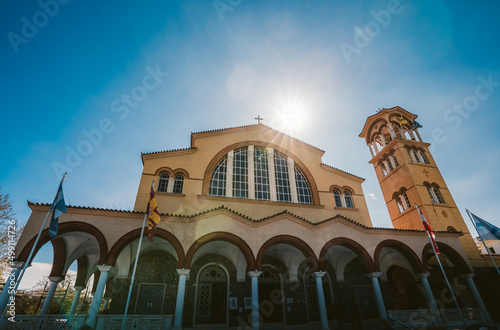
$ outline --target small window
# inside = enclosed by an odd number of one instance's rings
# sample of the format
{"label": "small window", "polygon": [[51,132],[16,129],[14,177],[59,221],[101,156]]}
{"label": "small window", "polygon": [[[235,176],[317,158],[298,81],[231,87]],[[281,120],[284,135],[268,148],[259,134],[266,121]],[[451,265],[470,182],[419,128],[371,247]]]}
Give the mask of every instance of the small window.
{"label": "small window", "polygon": [[166,172],[162,172],[159,179],[157,191],[160,192],[167,192],[168,185],[169,179],[169,174]]}
{"label": "small window", "polygon": [[388,173],[384,163],[381,163],[380,165],[383,173],[385,177]]}
{"label": "small window", "polygon": [[351,192],[347,190],[345,192],[345,197],[346,207],[349,208],[354,208],[354,206]]}
{"label": "small window", "polygon": [[402,195],[403,199],[403,203],[407,204],[405,206],[405,210],[410,209],[411,207],[411,205],[408,197],[405,191]]}
{"label": "small window", "polygon": [[173,193],[182,194],[184,179],[184,175],[182,174],[177,174],[176,176],[175,174],[174,182]]}
{"label": "small window", "polygon": [[396,199],[396,200],[398,207],[400,213],[402,213],[406,210],[405,209],[402,202],[400,197],[398,196]]}
{"label": "small window", "polygon": [[336,189],[334,191],[333,189],[334,200],[335,198],[335,203],[336,207],[342,207],[341,196],[340,191]]}
{"label": "small window", "polygon": [[419,150],[418,153],[422,162],[422,163],[429,164],[430,164],[430,163],[428,159],[423,151]]}
{"label": "small window", "polygon": [[432,186],[430,186],[426,185],[427,190],[433,204],[434,203],[441,203],[441,204],[445,203],[443,198],[439,190],[439,188]]}
{"label": "small window", "polygon": [[390,159],[387,159],[387,163],[389,170],[389,172],[393,171],[394,169],[393,165]]}
{"label": "small window", "polygon": [[395,156],[391,156],[394,161],[395,167],[398,167],[399,165],[396,157]]}

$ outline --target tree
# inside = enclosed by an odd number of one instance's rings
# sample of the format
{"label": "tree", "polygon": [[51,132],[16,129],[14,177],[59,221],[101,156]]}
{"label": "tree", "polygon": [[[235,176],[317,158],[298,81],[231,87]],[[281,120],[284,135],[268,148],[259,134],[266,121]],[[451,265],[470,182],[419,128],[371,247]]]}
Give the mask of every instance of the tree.
{"label": "tree", "polygon": [[4,282],[9,273],[10,267],[9,261],[11,261],[13,256],[13,248],[15,247],[24,227],[18,225],[18,221],[14,217],[15,213],[13,209],[10,194],[3,192],[0,185],[0,282]]}

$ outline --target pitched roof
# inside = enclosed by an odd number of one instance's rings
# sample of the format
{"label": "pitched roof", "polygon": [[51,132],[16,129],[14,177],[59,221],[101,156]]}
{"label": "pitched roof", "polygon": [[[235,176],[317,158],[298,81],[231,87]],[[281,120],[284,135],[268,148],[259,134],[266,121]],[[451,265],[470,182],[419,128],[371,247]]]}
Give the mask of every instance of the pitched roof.
{"label": "pitched roof", "polygon": [[326,151],[307,143],[288,134],[280,131],[276,129],[261,123],[260,124],[256,124],[240,126],[225,128],[209,130],[197,132],[191,132],[192,136],[191,140],[192,142],[191,147],[193,147],[193,142],[195,134],[196,135],[200,135],[210,133],[214,133],[216,134],[220,132],[223,132],[231,130],[239,130],[251,128],[260,128],[260,127],[269,129],[288,137],[303,144],[307,146],[315,149],[323,153]]}

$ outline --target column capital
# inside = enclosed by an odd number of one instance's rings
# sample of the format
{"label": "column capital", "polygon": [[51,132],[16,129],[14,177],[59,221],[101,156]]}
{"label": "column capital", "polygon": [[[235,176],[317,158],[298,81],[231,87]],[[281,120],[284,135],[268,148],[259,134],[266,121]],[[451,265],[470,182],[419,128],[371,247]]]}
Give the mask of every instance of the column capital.
{"label": "column capital", "polygon": [[466,278],[474,278],[476,274],[474,273],[465,273],[467,274],[463,274],[459,275],[460,277],[468,279]]}
{"label": "column capital", "polygon": [[77,291],[81,291],[86,288],[85,287],[85,286],[74,286],[74,289]]}
{"label": "column capital", "polygon": [[253,145],[249,145],[248,147],[248,151],[250,152],[254,152],[254,146]]}
{"label": "column capital", "polygon": [[428,272],[425,272],[421,273],[415,274],[418,278],[423,279],[421,278],[426,278],[430,276],[430,273]]}
{"label": "column capital", "polygon": [[97,265],[98,270],[102,272],[108,272],[114,267],[110,266],[107,266],[103,264],[104,265]]}
{"label": "column capital", "polygon": [[65,278],[63,277],[62,277],[53,276],[49,277],[49,280],[53,283],[57,283],[63,280]]}
{"label": "column capital", "polygon": [[273,154],[274,156],[274,148],[268,148],[266,149],[268,153],[269,154]]}
{"label": "column capital", "polygon": [[256,271],[251,271],[247,272],[247,275],[251,277],[259,277],[261,275],[262,271],[260,271],[254,270]]}
{"label": "column capital", "polygon": [[381,277],[379,276],[383,273],[377,271],[377,272],[368,273],[367,276],[370,278],[376,278]]}
{"label": "column capital", "polygon": [[[17,261],[18,262],[14,262],[16,263],[10,267],[13,269],[22,269],[24,267],[25,263],[26,262],[21,262]],[[31,264],[27,266],[27,268],[31,266]]]}
{"label": "column capital", "polygon": [[326,273],[327,272],[318,271],[320,272],[315,272],[311,274],[313,277],[318,278],[322,278]]}
{"label": "column capital", "polygon": [[185,275],[185,276],[189,274],[190,273],[190,269],[177,269],[178,276],[179,275]]}

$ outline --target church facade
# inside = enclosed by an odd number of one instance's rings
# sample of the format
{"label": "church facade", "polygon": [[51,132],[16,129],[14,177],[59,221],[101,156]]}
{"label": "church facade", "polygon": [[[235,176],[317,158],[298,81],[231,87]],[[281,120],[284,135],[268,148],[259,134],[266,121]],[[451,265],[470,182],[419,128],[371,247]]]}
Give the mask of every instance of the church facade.
{"label": "church facade", "polygon": [[[406,310],[433,316],[423,322],[429,324],[449,323],[456,308],[447,288],[416,209],[417,204],[435,232],[443,265],[462,309],[469,312],[469,319],[490,321],[498,304],[487,284],[495,281],[491,262],[479,252],[425,142],[412,124],[416,116],[397,106],[368,117],[360,136],[366,140],[394,228],[373,228],[362,188],[364,179],[321,162],[324,151],[262,124],[192,133],[189,148],[142,154],[143,169],[133,212],[70,205],[60,219],[58,236],[51,241],[55,253],[50,279],[56,285],[76,259],[78,270],[75,286],[78,295],[94,274],[94,296],[86,322],[89,326],[97,326],[98,312],[123,316],[139,240],[143,239],[128,315],[174,315],[173,325],[179,328],[207,326],[253,328],[268,325],[299,325],[328,329],[342,310],[356,308],[363,320],[388,319],[395,324],[408,323]],[[50,205],[29,202],[32,213],[16,249],[18,265],[26,261]],[[153,183],[161,219],[152,242],[140,236],[142,223]],[[49,241],[47,228],[41,236],[38,248]]]}

